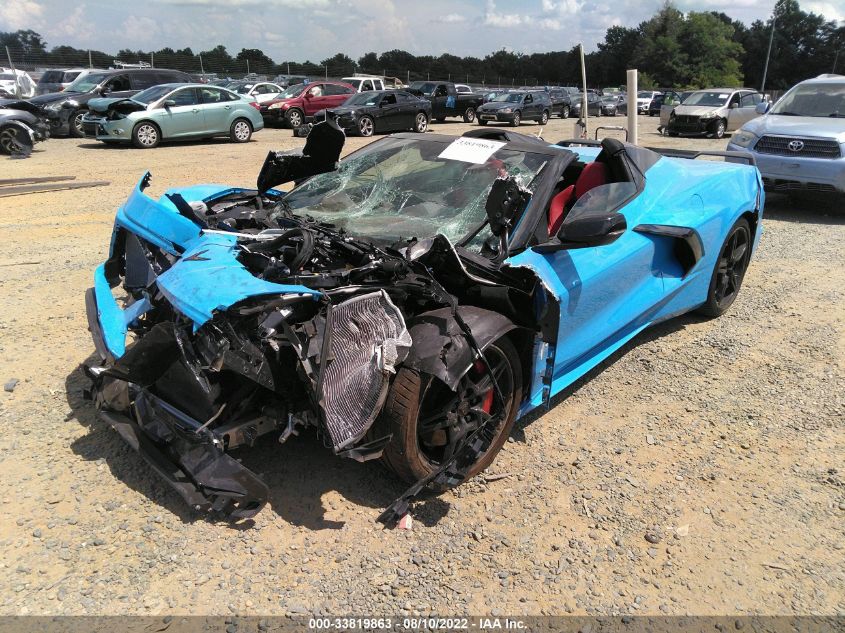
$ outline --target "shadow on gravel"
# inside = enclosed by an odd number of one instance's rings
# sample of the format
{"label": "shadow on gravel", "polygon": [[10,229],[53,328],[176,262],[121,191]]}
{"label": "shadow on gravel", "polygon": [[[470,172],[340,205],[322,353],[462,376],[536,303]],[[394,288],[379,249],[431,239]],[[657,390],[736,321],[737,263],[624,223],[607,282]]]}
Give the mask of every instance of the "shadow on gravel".
{"label": "shadow on gravel", "polygon": [[[340,529],[345,524],[342,518],[359,513],[358,506],[381,510],[386,507],[408,487],[376,462],[361,463],[335,456],[330,449],[324,447],[313,432],[302,431],[300,436],[292,438],[282,445],[278,444],[276,435],[271,434],[259,440],[255,447],[241,451],[233,451],[231,455],[265,480],[270,490],[269,504],[262,512],[273,511],[288,523],[313,530]],[[89,386],[89,380],[79,368],[66,377],[65,384],[66,399],[75,417],[89,432],[71,444],[73,452],[88,461],[104,459],[114,477],[187,523],[202,520],[212,520],[191,510],[177,493],[170,489],[152,468],[114,432],[108,424],[97,417],[93,403],[84,399],[83,390]],[[433,526],[449,512],[449,503],[433,495],[421,498],[415,505],[414,518],[427,526]],[[252,527],[253,520],[237,524],[225,522],[228,527],[240,530]],[[95,363],[99,360],[93,355],[85,361]],[[327,519],[327,513],[331,513],[334,519]]]}
{"label": "shadow on gravel", "polygon": [[839,225],[845,224],[845,214],[843,210],[845,206],[845,196],[838,199],[831,198],[803,199],[797,197],[792,198],[784,194],[767,193],[766,202],[764,210],[764,220],[769,219],[807,224],[816,224]]}

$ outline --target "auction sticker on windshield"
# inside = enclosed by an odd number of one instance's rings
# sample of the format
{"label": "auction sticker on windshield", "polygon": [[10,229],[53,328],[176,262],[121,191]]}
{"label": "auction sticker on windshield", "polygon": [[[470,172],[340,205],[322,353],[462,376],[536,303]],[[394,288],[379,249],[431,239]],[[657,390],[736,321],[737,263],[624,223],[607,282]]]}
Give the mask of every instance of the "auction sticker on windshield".
{"label": "auction sticker on windshield", "polygon": [[505,142],[463,137],[457,139],[451,143],[444,151],[440,153],[439,158],[463,161],[478,164],[483,164],[497,151],[507,144]]}

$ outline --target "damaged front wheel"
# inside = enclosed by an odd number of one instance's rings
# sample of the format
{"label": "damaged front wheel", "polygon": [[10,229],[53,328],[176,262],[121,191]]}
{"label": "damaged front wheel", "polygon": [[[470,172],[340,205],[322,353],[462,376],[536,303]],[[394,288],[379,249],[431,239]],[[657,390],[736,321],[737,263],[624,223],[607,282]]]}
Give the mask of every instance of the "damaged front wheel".
{"label": "damaged front wheel", "polygon": [[482,426],[487,426],[483,435],[487,439],[465,472],[465,480],[475,476],[491,463],[510,434],[522,395],[522,378],[519,357],[511,342],[504,337],[487,347],[483,353],[502,395],[501,401],[495,397],[493,382],[484,363],[477,361],[460,380],[454,392],[438,379],[406,368],[400,369],[392,384],[384,407],[374,429],[375,436],[393,435],[381,458],[383,463],[405,481],[414,482],[426,478],[459,450],[467,450],[464,440]]}

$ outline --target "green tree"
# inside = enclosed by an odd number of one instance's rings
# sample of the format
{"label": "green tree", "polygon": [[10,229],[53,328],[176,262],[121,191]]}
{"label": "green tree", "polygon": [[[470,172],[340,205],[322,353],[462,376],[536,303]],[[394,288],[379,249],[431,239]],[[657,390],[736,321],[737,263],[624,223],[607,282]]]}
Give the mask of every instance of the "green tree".
{"label": "green tree", "polygon": [[698,88],[719,86],[738,87],[742,86],[742,70],[740,60],[744,52],[742,45],[734,40],[735,28],[732,23],[726,23],[711,12],[689,12],[681,32],[681,46],[687,61],[686,69],[687,75],[675,84]]}

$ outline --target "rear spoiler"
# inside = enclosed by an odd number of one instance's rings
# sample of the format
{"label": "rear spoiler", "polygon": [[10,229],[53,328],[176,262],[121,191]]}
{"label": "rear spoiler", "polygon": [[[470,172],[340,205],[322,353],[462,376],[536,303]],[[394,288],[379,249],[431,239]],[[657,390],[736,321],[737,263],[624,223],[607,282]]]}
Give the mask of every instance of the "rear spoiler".
{"label": "rear spoiler", "polygon": [[751,153],[742,151],[690,150],[673,149],[667,148],[648,147],[647,149],[665,156],[675,158],[697,159],[701,156],[712,156],[730,158],[745,161],[748,165],[756,167],[756,159]]}

